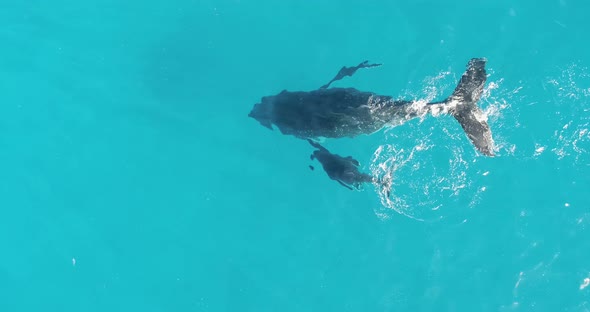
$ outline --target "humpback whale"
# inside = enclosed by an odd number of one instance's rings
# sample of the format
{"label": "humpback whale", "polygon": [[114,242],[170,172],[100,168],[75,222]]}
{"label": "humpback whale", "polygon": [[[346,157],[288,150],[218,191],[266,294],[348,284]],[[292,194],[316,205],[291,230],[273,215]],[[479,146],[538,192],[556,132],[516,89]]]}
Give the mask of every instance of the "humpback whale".
{"label": "humpback whale", "polygon": [[473,58],[468,61],[467,67],[451,95],[441,101],[425,103],[421,101],[400,100],[387,95],[380,95],[373,92],[361,91],[354,88],[329,88],[330,84],[347,76],[352,76],[358,69],[378,66],[382,64],[369,64],[367,60],[354,67],[343,67],[331,81],[318,89],[310,91],[283,91],[275,95],[262,97],[260,103],[255,104],[248,116],[255,119],[262,125],[273,130],[273,125],[279,129],[282,134],[304,139],[309,139],[353,137],[363,134],[372,134],[387,126],[396,126],[414,118],[429,114],[445,113],[453,116],[461,126],[466,135],[479,152],[490,157],[494,156],[494,144],[490,128],[477,104],[482,94],[487,77],[485,67],[487,60],[483,58]]}
{"label": "humpback whale", "polygon": [[[330,179],[335,180],[343,186],[351,190],[355,189],[360,190],[363,184],[378,181],[371,176],[358,170],[360,163],[351,156],[343,157],[339,155],[331,153],[330,151],[318,143],[311,140],[307,139],[310,144],[317,149],[312,154],[310,157],[311,160],[317,159],[321,164]],[[315,169],[311,166],[310,165],[311,170]]]}

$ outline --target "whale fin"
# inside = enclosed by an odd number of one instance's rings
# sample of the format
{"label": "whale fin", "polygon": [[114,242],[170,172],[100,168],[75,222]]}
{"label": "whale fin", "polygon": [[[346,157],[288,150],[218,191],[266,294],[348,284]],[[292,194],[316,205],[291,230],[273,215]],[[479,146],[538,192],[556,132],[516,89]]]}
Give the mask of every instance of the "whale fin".
{"label": "whale fin", "polygon": [[349,190],[353,190],[353,188],[347,185],[340,180],[335,180],[343,186],[349,189]]}
{"label": "whale fin", "polygon": [[369,64],[368,61],[363,61],[363,62],[356,66],[350,67],[343,66],[334,78],[320,88],[321,89],[325,89],[329,87],[333,82],[340,80],[347,76],[353,76],[356,71],[361,68],[367,68],[380,66],[383,65],[379,63]]}
{"label": "whale fin", "polygon": [[462,76],[452,95],[444,101],[448,104],[457,103],[450,111],[453,116],[460,124],[469,139],[479,152],[487,156],[494,157],[494,144],[490,128],[481,109],[476,105],[482,95],[487,76],[485,68],[486,62],[486,58],[472,58],[467,65],[467,69]]}

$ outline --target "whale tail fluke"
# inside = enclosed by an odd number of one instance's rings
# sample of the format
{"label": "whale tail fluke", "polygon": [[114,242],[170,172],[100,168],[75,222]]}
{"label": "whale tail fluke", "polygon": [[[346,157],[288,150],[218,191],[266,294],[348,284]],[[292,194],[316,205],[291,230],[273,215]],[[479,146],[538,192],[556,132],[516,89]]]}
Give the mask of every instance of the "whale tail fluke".
{"label": "whale tail fluke", "polygon": [[491,131],[483,112],[477,105],[477,103],[481,97],[487,77],[485,67],[486,63],[486,59],[482,58],[474,58],[469,61],[466,70],[462,76],[452,95],[444,101],[448,104],[453,104],[450,112],[453,116],[460,124],[469,139],[479,152],[487,156],[494,157],[494,144]]}

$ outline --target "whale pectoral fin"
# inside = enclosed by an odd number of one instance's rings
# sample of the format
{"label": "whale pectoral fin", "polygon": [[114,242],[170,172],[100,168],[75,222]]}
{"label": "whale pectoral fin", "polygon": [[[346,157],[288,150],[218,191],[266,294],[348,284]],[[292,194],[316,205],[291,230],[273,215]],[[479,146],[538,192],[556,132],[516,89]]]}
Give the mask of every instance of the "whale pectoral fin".
{"label": "whale pectoral fin", "polygon": [[358,161],[351,156],[347,156],[346,159],[350,161],[351,163],[357,167],[361,165],[360,164],[359,161]]}
{"label": "whale pectoral fin", "polygon": [[271,130],[274,130],[272,126],[272,123],[266,120],[260,120],[259,123],[263,126]]}
{"label": "whale pectoral fin", "polygon": [[319,143],[316,142],[310,139],[307,139],[307,140],[310,144],[311,145],[316,148],[320,148],[320,147]]}
{"label": "whale pectoral fin", "polygon": [[310,144],[311,145],[316,148],[320,149],[322,151],[328,152],[328,150],[322,146],[322,145],[317,142],[314,141],[310,139],[307,139],[307,140]]}
{"label": "whale pectoral fin", "polygon": [[352,190],[354,189],[349,186],[343,183],[342,181],[338,180],[336,181],[341,184],[343,186],[351,190]]}
{"label": "whale pectoral fin", "polygon": [[376,64],[369,64],[368,61],[363,61],[363,62],[356,66],[350,67],[343,66],[333,79],[326,84],[321,87],[320,88],[320,89],[324,89],[328,88],[330,84],[336,81],[340,80],[345,77],[354,75],[357,70],[361,68],[367,68],[380,66],[383,64],[374,63]]}

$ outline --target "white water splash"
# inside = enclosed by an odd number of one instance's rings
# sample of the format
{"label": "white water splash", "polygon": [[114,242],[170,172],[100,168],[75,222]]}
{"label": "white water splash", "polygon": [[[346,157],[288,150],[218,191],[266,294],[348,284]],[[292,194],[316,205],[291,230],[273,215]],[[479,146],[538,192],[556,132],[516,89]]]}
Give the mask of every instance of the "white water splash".
{"label": "white water splash", "polygon": [[548,77],[545,87],[548,91],[556,93],[553,104],[557,106],[555,113],[559,121],[559,126],[553,133],[552,141],[550,150],[557,156],[558,160],[562,160],[570,157],[576,164],[583,163],[582,157],[587,155],[590,148],[590,73],[586,67],[579,66],[578,64],[570,64],[561,74],[559,77]]}
{"label": "white water splash", "polygon": [[[382,208],[375,213],[385,217],[390,210],[419,221],[431,221],[438,220],[463,207],[472,208],[476,206],[487,189],[483,181],[489,175],[489,171],[477,168],[477,154],[462,129],[454,119],[442,114],[437,117],[429,115],[422,116],[406,123],[400,128],[389,127],[385,131],[385,143],[378,147],[373,155],[370,167],[372,174],[387,183],[377,186]],[[457,81],[449,72],[443,72],[434,77],[429,77],[424,80],[426,94],[420,96],[407,92],[404,98],[424,99],[419,101],[424,103],[445,97],[445,93],[455,88]],[[484,90],[480,104],[484,111],[482,118],[489,120],[492,127],[499,118],[503,109],[507,107],[506,101],[494,99],[490,100],[493,91],[499,88],[500,82],[492,81]],[[411,148],[404,148],[404,146],[414,146]],[[445,142],[439,145],[434,142]]]}
{"label": "white water splash", "polygon": [[590,278],[584,278],[583,282],[582,283],[579,288],[581,290],[583,290],[590,285]]}
{"label": "white water splash", "polygon": [[546,147],[547,146],[543,146],[537,143],[536,145],[535,143],[535,151],[534,156],[538,156],[542,154],[545,151]]}

